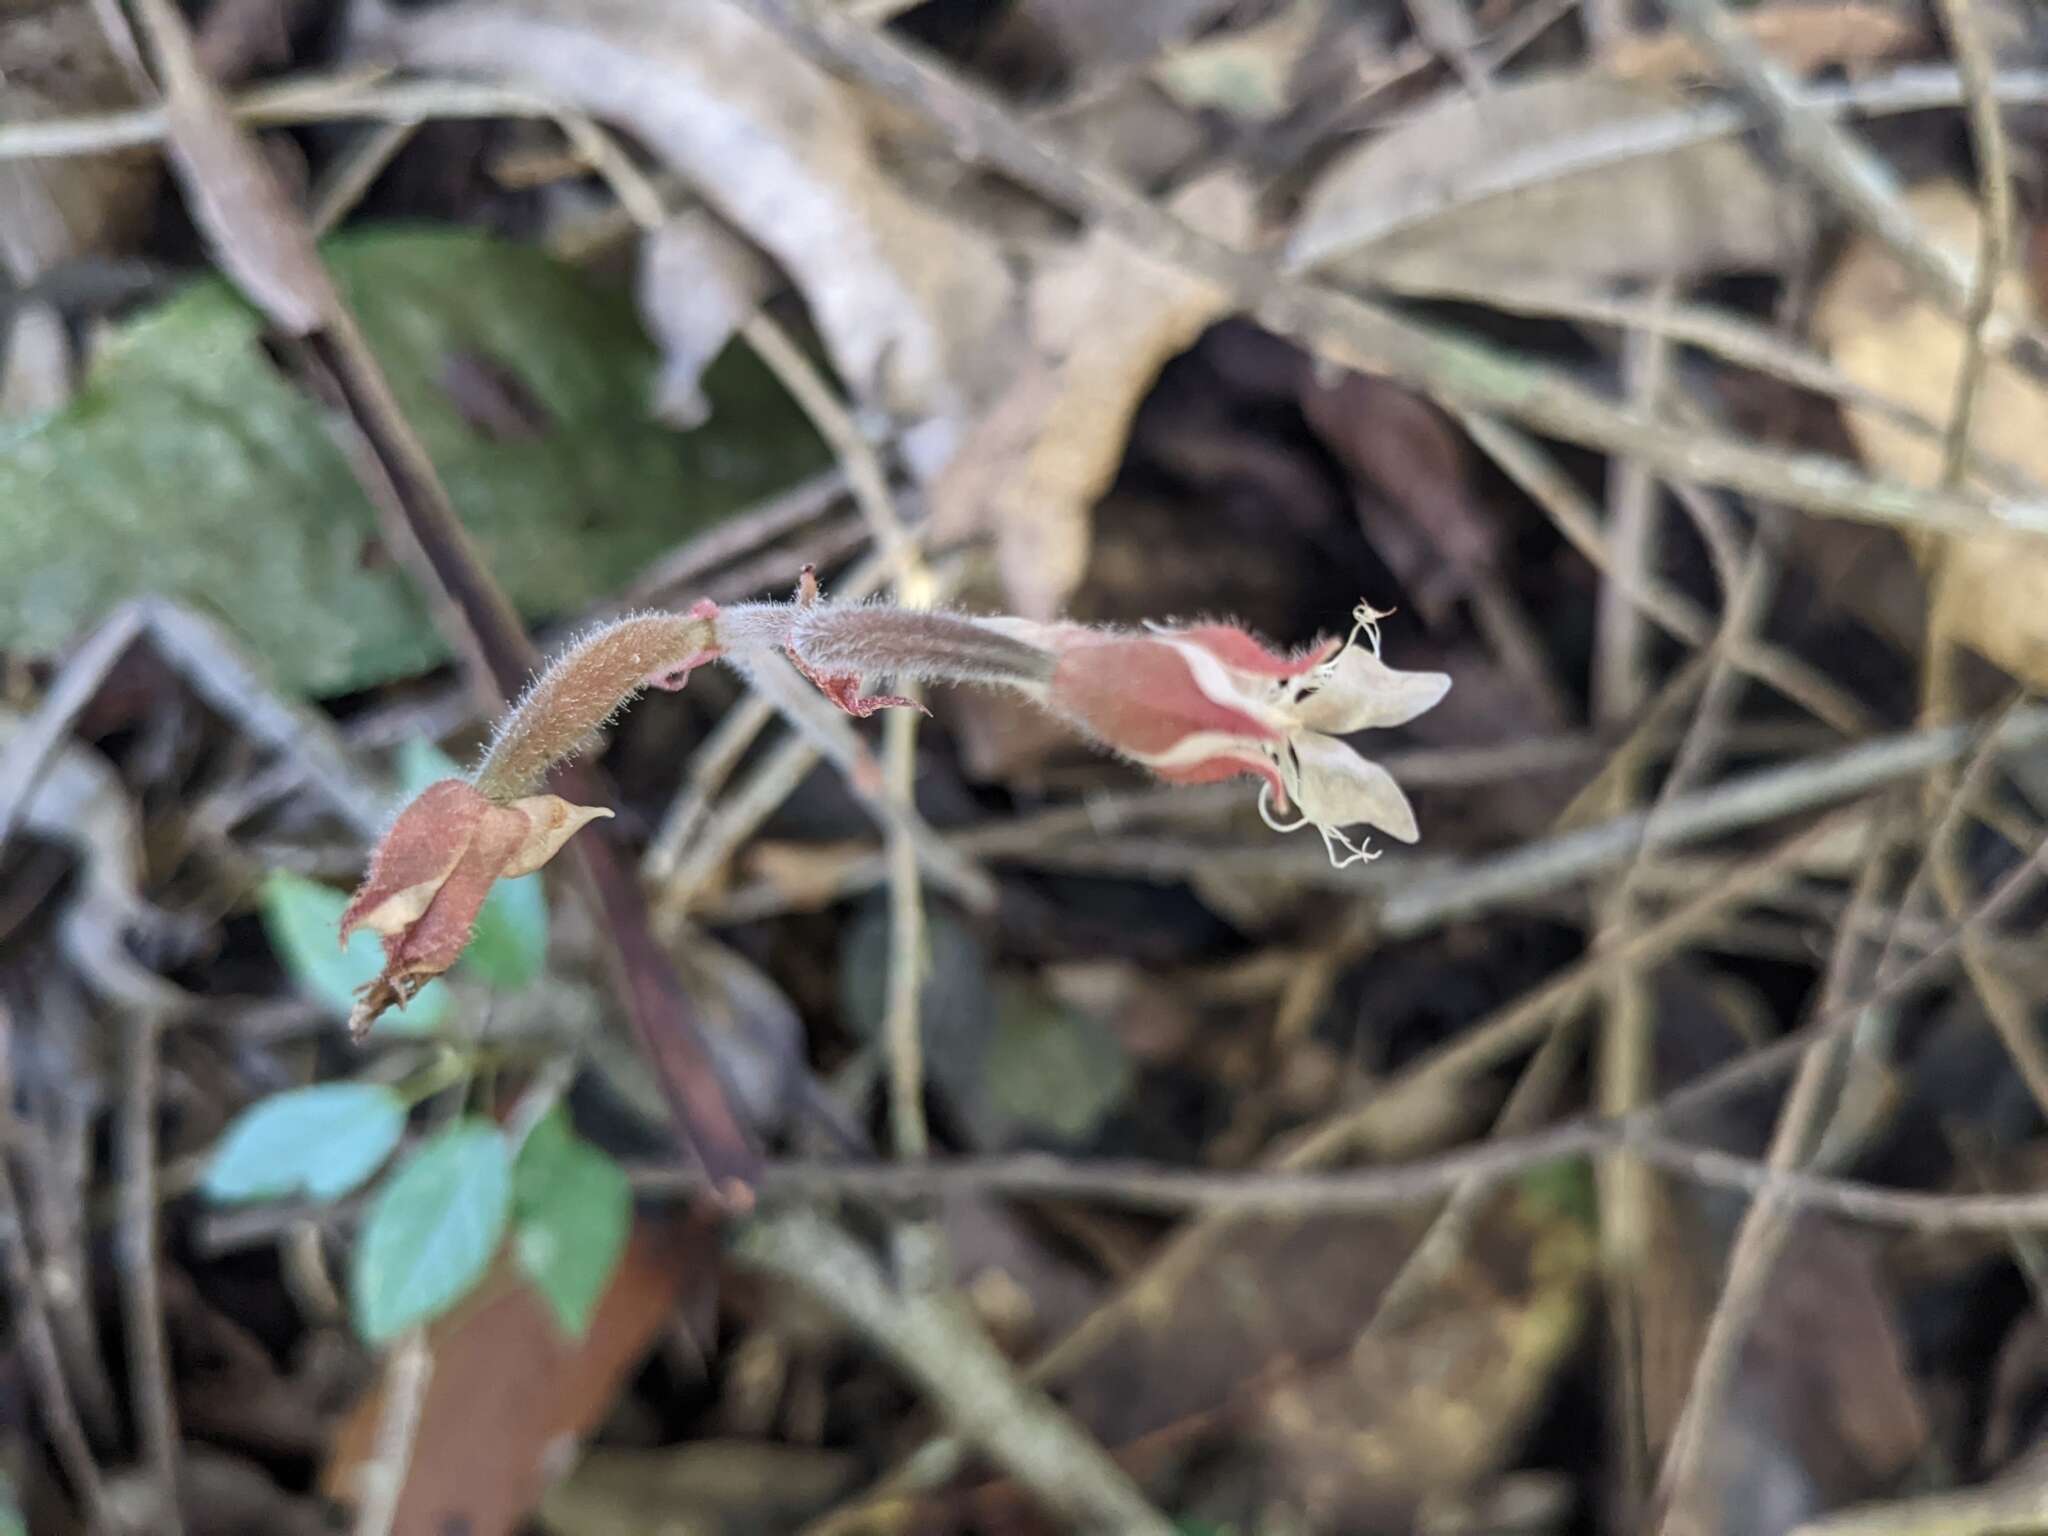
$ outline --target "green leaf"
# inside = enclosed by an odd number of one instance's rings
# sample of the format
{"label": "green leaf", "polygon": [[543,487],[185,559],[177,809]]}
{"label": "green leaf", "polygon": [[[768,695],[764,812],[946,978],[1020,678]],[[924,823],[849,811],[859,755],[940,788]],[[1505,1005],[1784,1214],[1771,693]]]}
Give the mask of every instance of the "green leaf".
{"label": "green leaf", "polygon": [[[384,960],[376,934],[360,929],[353,933],[345,949],[337,944],[337,932],[348,898],[334,889],[281,870],[268,877],[259,896],[262,919],[274,951],[300,989],[338,1014],[347,1014],[357,990],[380,972]],[[425,1034],[435,1029],[445,1015],[448,997],[440,982],[430,982],[401,1009],[384,1015],[373,1031],[386,1034]]]}
{"label": "green leaf", "polygon": [[495,1124],[467,1118],[421,1144],[373,1199],[355,1247],[350,1290],[357,1331],[370,1343],[381,1343],[450,1309],[485,1275],[505,1230],[511,1205],[510,1156],[505,1138]]}
{"label": "green leaf", "polygon": [[302,1190],[314,1200],[332,1200],[348,1193],[370,1177],[399,1142],[407,1117],[407,1104],[388,1086],[363,1083],[332,1083],[283,1092],[253,1103],[232,1121],[216,1147],[202,1186],[207,1195],[218,1201],[248,1201],[288,1196]]}
{"label": "green leaf", "polygon": [[0,1536],[28,1536],[26,1521],[21,1511],[12,1478],[5,1471],[0,1471]]}
{"label": "green leaf", "polygon": [[[545,967],[550,915],[543,878],[538,873],[495,884],[485,900],[461,963],[488,986],[512,991],[531,984]],[[401,745],[397,760],[403,793],[410,799],[435,781],[463,776],[463,769],[430,742],[416,737]]]}
{"label": "green leaf", "polygon": [[1099,1017],[1062,1003],[1040,990],[1017,980],[1001,985],[994,1034],[987,1051],[988,1106],[993,1124],[983,1132],[992,1139],[1052,1140],[1070,1145],[1086,1144],[1121,1105],[1132,1083],[1133,1068],[1116,1033]]}
{"label": "green leaf", "polygon": [[548,1302],[566,1334],[578,1337],[585,1331],[624,1250],[631,1224],[632,1198],[626,1174],[606,1152],[574,1136],[559,1109],[535,1126],[521,1151],[514,1173],[515,1251],[520,1266]]}
{"label": "green leaf", "polygon": [[[0,650],[59,649],[123,599],[154,591],[212,612],[268,660],[281,686],[315,696],[350,691],[427,669],[447,656],[427,611],[380,540],[376,518],[330,431],[324,407],[281,373],[261,346],[261,321],[221,280],[195,282],[118,331],[74,400],[54,413],[0,430]],[[703,429],[680,435],[650,420],[646,402],[657,359],[626,298],[538,251],[470,231],[445,228],[364,230],[330,241],[323,250],[404,410],[440,471],[466,527],[522,612],[534,617],[580,611],[685,536],[825,465],[827,454],[797,408],[746,348],[731,349],[705,380],[715,414]]]}

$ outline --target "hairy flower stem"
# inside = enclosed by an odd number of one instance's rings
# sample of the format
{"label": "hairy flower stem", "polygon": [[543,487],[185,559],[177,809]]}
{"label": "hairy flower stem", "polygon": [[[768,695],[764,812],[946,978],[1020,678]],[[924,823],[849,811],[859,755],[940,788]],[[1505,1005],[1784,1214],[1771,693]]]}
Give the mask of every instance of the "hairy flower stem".
{"label": "hairy flower stem", "polygon": [[591,737],[637,694],[650,686],[678,687],[691,669],[715,657],[719,645],[712,616],[695,610],[687,614],[652,614],[629,617],[588,634],[549,664],[503,719],[475,779],[476,788],[490,801],[503,804],[536,791],[554,765],[588,745]]}
{"label": "hairy flower stem", "polygon": [[815,676],[876,677],[1008,685],[1032,694],[1042,692],[1054,673],[1054,657],[1046,650],[958,616],[881,604],[745,603],[718,610],[705,603],[687,613],[632,616],[588,634],[552,662],[505,717],[475,778],[476,789],[500,805],[536,791],[553,765],[579,751],[633,696],[650,687],[678,689],[695,667],[722,658],[746,673],[756,658],[786,652]]}

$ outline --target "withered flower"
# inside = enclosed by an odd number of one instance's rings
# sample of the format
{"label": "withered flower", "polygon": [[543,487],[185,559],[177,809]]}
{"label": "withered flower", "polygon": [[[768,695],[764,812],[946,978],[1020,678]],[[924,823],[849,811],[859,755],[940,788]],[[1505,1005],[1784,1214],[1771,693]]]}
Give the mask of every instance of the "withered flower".
{"label": "withered flower", "polygon": [[497,805],[464,779],[446,779],[429,786],[404,809],[375,849],[367,876],[345,911],[339,930],[343,944],[357,928],[368,928],[382,937],[385,968],[362,992],[350,1015],[350,1032],[359,1038],[388,1007],[402,1006],[430,979],[451,968],[469,943],[480,908],[496,881],[530,874],[548,862],[573,833],[593,819],[611,816],[609,809],[579,806],[552,795],[536,795]]}

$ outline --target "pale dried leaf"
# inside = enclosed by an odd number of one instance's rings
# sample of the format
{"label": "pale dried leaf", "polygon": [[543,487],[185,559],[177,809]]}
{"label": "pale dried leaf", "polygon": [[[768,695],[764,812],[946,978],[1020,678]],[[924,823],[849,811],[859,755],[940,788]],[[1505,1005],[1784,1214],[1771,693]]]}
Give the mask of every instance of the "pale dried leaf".
{"label": "pale dried leaf", "polygon": [[1600,282],[1690,277],[1736,269],[1776,269],[1802,252],[1812,236],[1807,201],[1781,188],[1749,149],[1735,139],[1696,143],[1657,156],[1625,155],[1639,125],[1682,109],[1686,100],[1673,90],[1576,71],[1532,77],[1479,97],[1449,95],[1395,129],[1339,158],[1310,190],[1287,254],[1296,269],[1325,268],[1351,284],[1386,282],[1414,291],[1513,280]]}
{"label": "pale dried leaf", "polygon": [[[158,174],[153,150],[133,148],[107,154],[56,159],[0,159],[0,271],[24,286],[55,265],[84,253],[104,253],[125,248],[139,232],[153,205]],[[12,123],[132,106],[135,93],[87,5],[59,5],[12,13],[0,5],[0,122]]]}
{"label": "pale dried leaf", "polygon": [[[1192,344],[1230,305],[1225,292],[1141,253],[1107,230],[1098,230],[1040,267],[1031,294],[1032,357],[1017,367],[1009,390],[977,425],[952,466],[933,488],[934,517],[943,536],[980,531],[994,534],[1005,592],[1016,613],[1050,619],[1079,583],[1087,564],[1092,508],[1114,479],[1137,407],[1163,364]],[[1253,204],[1248,186],[1221,173],[1191,185],[1173,201],[1175,214],[1217,239],[1241,244],[1253,228]]]}
{"label": "pale dried leaf", "polygon": [[[1850,379],[1911,407],[1928,420],[1946,423],[1952,414],[1965,345],[1957,323],[1923,296],[1882,247],[1866,239],[1852,246],[1829,279],[1815,308],[1815,336]],[[1991,532],[1917,541],[1915,552],[1929,576],[1930,621],[2033,687],[2048,687],[2048,559],[2030,538]],[[2048,480],[2048,387],[2005,358],[1989,359],[1971,418],[1971,447],[2038,480]],[[1943,444],[1876,413],[1845,406],[1848,425],[1869,463],[1896,479],[1928,488],[1940,482]],[[1913,188],[1906,201],[1926,236],[1971,267],[1976,259],[1980,215],[1969,191],[1945,181]],[[2038,321],[2022,276],[2008,272],[1999,284],[1995,313],[2015,325]]]}
{"label": "pale dried leaf", "polygon": [[0,357],[0,421],[37,415],[60,408],[70,396],[71,348],[62,317],[51,305],[27,301],[16,309],[11,326],[0,340],[5,355]]}
{"label": "pale dried leaf", "polygon": [[641,314],[662,352],[662,364],[655,383],[654,415],[673,426],[688,429],[704,424],[711,408],[699,385],[704,372],[773,289],[775,278],[769,262],[705,209],[691,209],[648,234],[641,246],[638,297]]}
{"label": "pale dried leaf", "polygon": [[[1915,17],[1894,6],[1863,0],[1832,0],[1828,3],[1787,2],[1761,5],[1740,14],[1738,23],[1771,58],[1797,75],[1806,76],[1828,67],[1869,65],[1907,53],[1924,41],[1925,33]],[[1666,82],[1718,79],[1719,68],[1683,30],[1674,28],[1624,37],[1604,61],[1612,72],[1631,79]]]}
{"label": "pale dried leaf", "polygon": [[333,323],[340,299],[315,250],[308,222],[288,204],[274,173],[234,121],[219,90],[199,64],[187,23],[169,0],[136,0],[135,13],[162,84],[170,155],[196,223],[206,235],[218,265],[272,323],[294,335],[308,335]]}
{"label": "pale dried leaf", "polygon": [[1279,13],[1251,27],[1200,40],[1167,55],[1151,71],[1153,79],[1181,106],[1192,109],[1212,109],[1249,122],[1268,122],[1285,114],[1293,104],[1289,88],[1300,62],[1323,28],[1320,8],[1306,0],[1297,0]]}
{"label": "pale dried leaf", "polygon": [[410,67],[477,73],[516,82],[630,130],[723,216],[779,262],[805,296],[838,370],[859,396],[909,418],[965,415],[1007,362],[1012,283],[991,242],[911,200],[880,166],[855,97],[736,6],[709,0],[471,0],[421,13],[374,13],[366,38]]}

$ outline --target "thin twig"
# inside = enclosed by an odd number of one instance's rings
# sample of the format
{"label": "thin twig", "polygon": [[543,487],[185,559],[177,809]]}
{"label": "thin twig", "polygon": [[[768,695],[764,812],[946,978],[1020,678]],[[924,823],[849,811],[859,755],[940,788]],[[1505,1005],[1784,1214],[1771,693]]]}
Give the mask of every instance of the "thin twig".
{"label": "thin twig", "polygon": [[[929,1134],[923,1105],[924,1077],[920,1003],[925,965],[925,916],[916,839],[909,829],[916,812],[915,783],[918,709],[892,710],[884,724],[884,774],[886,791],[904,818],[886,831],[890,926],[883,1037],[889,1068],[890,1125],[897,1156],[914,1161],[929,1155]],[[741,334],[796,400],[836,454],[878,547],[894,568],[897,600],[910,607],[930,606],[933,580],[897,511],[878,454],[815,367],[772,318],[758,311],[741,327]],[[904,696],[919,697],[914,686]]]}
{"label": "thin twig", "polygon": [[[946,1194],[1087,1202],[1152,1214],[1288,1220],[1320,1215],[1356,1215],[1402,1209],[1445,1197],[1477,1196],[1551,1166],[1624,1150],[1663,1170],[1704,1187],[1751,1195],[1779,1190],[1805,1208],[1877,1226],[1932,1233],[2048,1230],[2048,1193],[1961,1195],[1902,1190],[1841,1177],[1773,1169],[1765,1160],[1729,1153],[1639,1126],[1655,1123],[1663,1113],[1653,1104],[1618,1121],[1578,1121],[1395,1165],[1341,1169],[1211,1171],[1143,1161],[1063,1159],[1046,1153],[885,1163],[772,1161],[763,1165],[763,1197],[859,1198],[887,1202]],[[685,1198],[707,1188],[701,1174],[662,1165],[628,1169],[635,1189],[645,1197]],[[251,1212],[252,1220],[208,1230],[209,1249],[224,1251],[273,1236],[281,1218],[273,1212]]]}
{"label": "thin twig", "polygon": [[977,1445],[1074,1529],[1121,1536],[1171,1536],[1174,1526],[1150,1506],[1128,1474],[1051,1400],[1023,1382],[953,1294],[893,1286],[871,1254],[839,1227],[811,1209],[765,1211],[738,1224],[730,1241],[738,1262],[790,1282],[823,1301],[921,1387],[960,1435]]}
{"label": "thin twig", "polygon": [[[1762,1303],[1775,1263],[1792,1231],[1798,1198],[1778,1182],[1765,1188],[1745,1213],[1735,1238],[1720,1299],[1712,1312],[1664,1458],[1659,1491],[1664,1506],[1660,1528],[1670,1532],[1692,1517],[1706,1446],[1720,1419],[1742,1345]],[[1779,1113],[1765,1162],[1771,1174],[1791,1174],[1813,1154],[1835,1068],[1857,1016],[1840,1006],[1851,987],[1862,947],[1860,922],[1844,922],[1823,988],[1821,1013],[1835,1018],[1803,1052],[1789,1093]],[[1877,843],[1863,861],[1851,911],[1867,911],[1883,882],[1882,829],[1872,830]]]}
{"label": "thin twig", "polygon": [[1839,127],[1806,106],[1787,71],[1769,57],[1717,0],[1665,0],[1666,9],[1723,68],[1736,88],[1769,125],[1788,158],[1860,228],[1884,244],[1931,295],[1954,314],[1965,314],[1970,300],[1970,280],[1948,252],[1933,244],[1899,199],[1893,178],[1882,162]]}
{"label": "thin twig", "polygon": [[56,1455],[93,1536],[113,1536],[117,1529],[104,1483],[67,1384],[58,1346],[30,1255],[11,1163],[3,1150],[14,1141],[14,1088],[11,1060],[15,1024],[4,1003],[0,1001],[0,1283],[4,1283],[12,1332],[19,1344],[34,1401]]}
{"label": "thin twig", "polygon": [[[1657,476],[1639,461],[1631,457],[1616,464],[1610,472],[1606,540],[1611,565],[1596,606],[1593,686],[1595,721],[1606,724],[1632,717],[1648,693],[1643,653],[1648,637],[1642,623],[1639,593],[1655,566]],[[1654,330],[1630,333],[1623,341],[1625,396],[1634,409],[1646,415],[1658,414],[1671,364],[1671,348],[1665,336]],[[1652,311],[1667,308],[1674,296],[1674,283],[1668,279],[1656,283],[1651,299]]]}
{"label": "thin twig", "polygon": [[1981,195],[1979,251],[1964,315],[1964,346],[1944,449],[1942,484],[1951,488],[1961,485],[1968,459],[1971,422],[1987,359],[1986,330],[1996,302],[1998,287],[2010,257],[2014,213],[2007,141],[1998,105],[1990,89],[1996,65],[1979,27],[1973,0],[1941,0],[1940,7],[1967,98],[1969,130],[1978,167]]}
{"label": "thin twig", "polygon": [[[1547,451],[1532,438],[1501,421],[1471,412],[1454,412],[1475,443],[1550,517],[1561,533],[1616,589],[1672,635],[1698,647],[1709,643],[1716,629],[1712,618],[1688,596],[1646,572],[1619,567],[1593,507]],[[1731,644],[1730,661],[1846,734],[1861,734],[1870,724],[1867,711],[1822,672],[1778,647],[1739,641]]]}
{"label": "thin twig", "polygon": [[372,1453],[357,1471],[357,1513],[351,1536],[392,1536],[423,1413],[434,1361],[423,1329],[413,1329],[403,1336],[389,1355],[384,1376],[381,1410]]}
{"label": "thin twig", "polygon": [[132,1398],[143,1453],[156,1483],[159,1517],[167,1536],[180,1536],[184,1529],[179,1496],[180,1437],[167,1352],[158,1255],[156,1125],[162,1019],[153,1009],[132,1009],[123,1052],[117,1167],[119,1219],[116,1237],[117,1267]]}
{"label": "thin twig", "polygon": [[[1384,286],[1423,297],[1458,298],[1508,313],[1559,319],[1661,336],[1758,373],[1840,401],[1888,420],[1931,442],[1943,439],[1946,428],[1916,407],[1852,379],[1821,353],[1741,314],[1711,304],[1686,302],[1656,307],[1643,298],[1589,293],[1565,285],[1541,282],[1445,281],[1407,287],[1391,282]],[[2048,489],[2021,466],[1990,455],[1973,445],[1969,462],[1976,473],[2008,495],[2028,499],[2048,499]]]}

